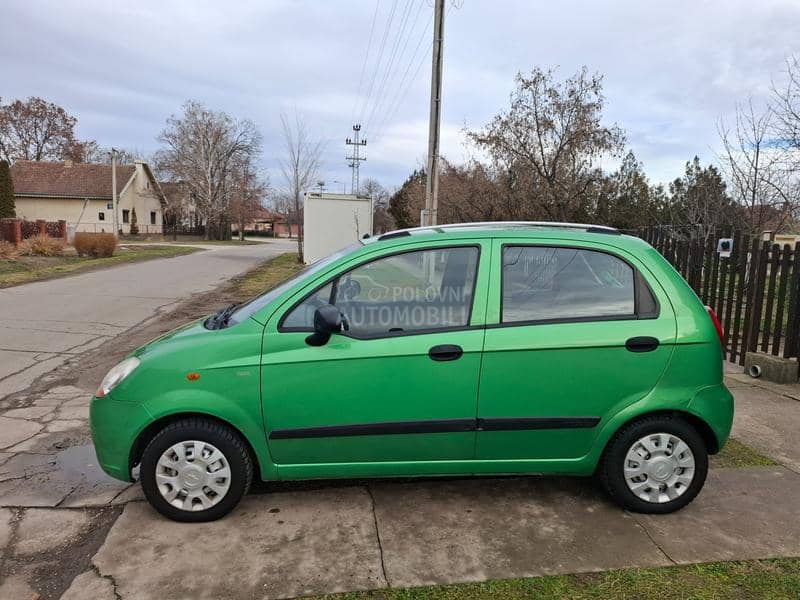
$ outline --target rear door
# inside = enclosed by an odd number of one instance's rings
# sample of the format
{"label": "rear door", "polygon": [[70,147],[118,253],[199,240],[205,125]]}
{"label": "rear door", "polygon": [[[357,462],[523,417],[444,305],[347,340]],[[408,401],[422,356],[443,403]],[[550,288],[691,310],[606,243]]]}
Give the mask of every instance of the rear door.
{"label": "rear door", "polygon": [[580,457],[587,453],[603,419],[649,394],[668,363],[676,335],[675,317],[668,299],[649,273],[634,257],[611,247],[548,240],[543,246],[523,240],[495,240],[493,268],[478,408],[477,459],[559,459]]}
{"label": "rear door", "polygon": [[[458,460],[470,459],[474,456],[475,420],[491,240],[485,242],[398,251],[358,264],[327,281],[319,282],[314,290],[301,293],[268,324],[263,343],[262,390],[265,423],[273,461],[302,477],[314,473],[303,471],[303,465]],[[332,336],[326,345],[317,347],[306,344],[316,306],[329,302],[335,304],[349,320],[349,330]]]}

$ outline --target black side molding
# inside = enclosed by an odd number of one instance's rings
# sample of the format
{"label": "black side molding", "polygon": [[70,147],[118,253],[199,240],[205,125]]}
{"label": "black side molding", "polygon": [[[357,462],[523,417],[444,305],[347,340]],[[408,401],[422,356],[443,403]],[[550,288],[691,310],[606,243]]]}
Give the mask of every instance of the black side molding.
{"label": "black side molding", "polygon": [[544,417],[542,418],[489,418],[477,420],[477,429],[480,431],[503,431],[526,430],[569,429],[584,428],[594,428],[600,421],[600,417]]}
{"label": "black side molding", "polygon": [[324,437],[343,437],[373,435],[413,434],[455,432],[464,432],[475,431],[475,419],[452,419],[444,420],[408,421],[326,426],[292,429],[279,429],[271,431],[270,439],[314,438]]}
{"label": "black side molding", "polygon": [[493,418],[410,421],[356,424],[273,430],[269,435],[269,439],[306,439],[311,438],[409,434],[454,433],[460,432],[534,430],[594,428],[600,421],[600,417],[524,417],[522,418]]}

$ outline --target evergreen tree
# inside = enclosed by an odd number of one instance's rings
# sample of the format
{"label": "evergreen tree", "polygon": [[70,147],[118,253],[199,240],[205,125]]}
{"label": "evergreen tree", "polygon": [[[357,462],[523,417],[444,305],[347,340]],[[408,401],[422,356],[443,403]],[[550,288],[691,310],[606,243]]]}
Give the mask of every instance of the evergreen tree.
{"label": "evergreen tree", "polygon": [[0,160],[0,218],[12,218],[16,216],[15,209],[14,192],[13,183],[10,172],[9,163],[4,160]]}
{"label": "evergreen tree", "polygon": [[130,233],[132,235],[137,235],[139,232],[137,215],[136,212],[135,207],[133,207],[131,212]]}

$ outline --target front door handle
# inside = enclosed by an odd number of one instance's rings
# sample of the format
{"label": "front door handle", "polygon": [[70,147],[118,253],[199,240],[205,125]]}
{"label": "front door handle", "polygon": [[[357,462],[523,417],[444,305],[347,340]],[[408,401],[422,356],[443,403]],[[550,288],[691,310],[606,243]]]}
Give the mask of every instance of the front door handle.
{"label": "front door handle", "polygon": [[659,341],[657,338],[648,336],[636,336],[628,339],[625,344],[627,351],[638,353],[654,351],[659,345]]}
{"label": "front door handle", "polygon": [[430,358],[435,361],[450,361],[459,359],[463,354],[463,350],[459,345],[445,344],[443,345],[438,345],[430,348],[429,353]]}

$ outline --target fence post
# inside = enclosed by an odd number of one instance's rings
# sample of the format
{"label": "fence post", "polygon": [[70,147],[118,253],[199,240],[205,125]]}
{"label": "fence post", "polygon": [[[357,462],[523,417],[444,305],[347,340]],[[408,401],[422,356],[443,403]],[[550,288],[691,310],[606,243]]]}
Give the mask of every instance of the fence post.
{"label": "fence post", "polygon": [[789,358],[797,356],[796,350],[798,335],[798,315],[800,315],[800,264],[798,261],[800,258],[800,242],[795,244],[792,254],[792,275],[789,293],[789,306],[787,319],[786,338],[784,345],[783,358]]}
{"label": "fence post", "polygon": [[[760,288],[762,291],[761,297],[765,292],[766,296],[766,304],[764,307],[764,325],[761,340],[761,352],[768,352],[773,322],[772,317],[775,300],[775,291],[779,267],[780,253],[780,246],[774,243],[770,248],[769,260],[764,260],[764,273],[763,282],[767,284],[765,290],[762,284]],[[768,280],[766,277],[766,267],[769,267]]]}
{"label": "fence post", "polygon": [[[742,248],[739,258],[737,269],[732,275],[732,284],[735,280],[736,286],[735,294],[736,300],[733,309],[733,329],[731,355],[730,357],[731,361],[735,361],[742,353],[738,352],[742,313],[744,309],[745,289],[749,259],[750,255],[747,248]],[[742,244],[744,244],[745,236],[741,234]],[[757,247],[757,240],[753,240],[753,246]]]}

